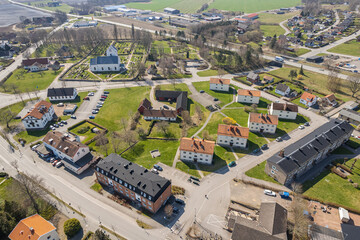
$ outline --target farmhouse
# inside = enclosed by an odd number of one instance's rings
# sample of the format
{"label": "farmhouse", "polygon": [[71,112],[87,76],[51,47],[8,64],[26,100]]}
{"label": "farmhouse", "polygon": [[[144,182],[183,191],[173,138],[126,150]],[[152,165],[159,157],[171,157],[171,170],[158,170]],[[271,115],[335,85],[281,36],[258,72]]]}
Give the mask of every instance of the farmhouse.
{"label": "farmhouse", "polygon": [[298,106],[294,104],[284,103],[273,103],[270,105],[269,114],[272,115],[276,115],[281,119],[289,119],[294,120],[297,118],[298,110]]}
{"label": "farmhouse", "polygon": [[138,112],[141,114],[143,114],[144,110],[147,109],[149,110],[152,109],[152,105],[150,101],[146,98],[143,100],[142,100],[138,108]]}
{"label": "farmhouse", "polygon": [[275,94],[276,93],[282,96],[287,96],[290,92],[291,91],[290,87],[284,84],[280,83],[279,83],[276,88],[275,90]]}
{"label": "farmhouse", "polygon": [[32,72],[48,70],[49,61],[48,58],[34,58],[32,59],[26,59],[22,60],[22,66],[25,68],[23,69],[29,70]]}
{"label": "farmhouse", "polygon": [[22,122],[23,123],[26,130],[42,130],[46,128],[49,122],[53,120],[56,116],[52,104],[46,101],[40,101],[35,105],[31,111],[30,111],[23,117]]}
{"label": "farmhouse", "polygon": [[187,110],[187,100],[188,102],[187,92],[183,91],[170,91],[156,90],[155,92],[155,96],[156,100],[161,101],[173,102],[176,101],[176,110],[178,114],[182,114],[180,113],[184,110]]}
{"label": "farmhouse", "polygon": [[300,103],[306,105],[304,106],[310,107],[316,104],[317,102],[317,97],[314,95],[308,92],[304,92],[301,97],[300,99]]}
{"label": "farmhouse", "polygon": [[249,128],[242,127],[229,125],[219,124],[221,125],[218,125],[217,139],[217,143],[220,145],[230,146],[237,147],[245,148],[247,146],[247,142],[249,135]]}
{"label": "farmhouse", "polygon": [[247,81],[249,81],[254,84],[256,84],[260,82],[260,76],[257,74],[253,72],[250,72],[247,76]]}
{"label": "farmhouse", "polygon": [[244,103],[251,103],[258,104],[260,100],[261,92],[258,90],[253,90],[239,89],[237,93],[237,102]]}
{"label": "farmhouse", "polygon": [[112,188],[116,192],[135,203],[142,205],[142,207],[155,214],[167,201],[171,195],[171,181],[153,173],[147,169],[129,161],[116,154],[112,153],[96,165],[96,175],[97,179],[100,183]]}
{"label": "farmhouse", "polygon": [[206,164],[212,164],[213,157],[215,145],[214,141],[203,140],[205,139],[200,140],[194,138],[194,137],[192,138],[181,138],[180,145],[180,160],[185,161],[189,161],[197,163]]}
{"label": "farmhouse", "polygon": [[248,126],[251,132],[259,132],[275,134],[276,130],[278,123],[278,116],[259,113],[254,113],[250,112],[248,120]]}
{"label": "farmhouse", "polygon": [[217,91],[229,92],[230,83],[230,79],[212,78],[210,78],[210,90]]}
{"label": "farmhouse", "polygon": [[160,109],[162,110],[150,109],[144,109],[143,112],[144,121],[145,120],[149,121],[154,120],[158,120],[175,122],[177,118],[177,112],[172,110],[168,110]]}
{"label": "farmhouse", "polygon": [[254,20],[260,17],[259,16],[257,13],[252,13],[254,14],[250,14],[243,17],[243,18],[247,19]]}
{"label": "farmhouse", "polygon": [[11,232],[8,238],[12,240],[22,240],[26,239],[33,240],[44,240],[48,239],[55,240],[61,240],[56,230],[56,227],[50,222],[46,220],[38,214],[33,215],[28,217],[21,220]]}
{"label": "farmhouse", "polygon": [[74,137],[67,133],[63,133],[56,131],[51,131],[46,134],[43,140],[45,147],[50,151],[57,157],[61,159],[65,167],[77,174],[80,174],[88,168],[93,162],[96,158],[93,157],[88,146],[79,142],[78,143],[78,138]]}
{"label": "farmhouse", "polygon": [[310,170],[318,167],[322,161],[330,153],[348,140],[354,128],[350,124],[345,121],[342,121],[333,119],[331,120],[296,142],[288,146],[268,159],[266,164],[265,171],[268,175],[272,177],[280,183],[285,185],[289,185],[293,182],[301,178],[304,174]]}
{"label": "farmhouse", "polygon": [[47,97],[48,97],[50,101],[65,101],[63,100],[70,101],[75,100],[77,96],[77,92],[76,88],[49,88],[47,93]]}
{"label": "farmhouse", "polygon": [[357,112],[353,110],[349,109],[342,109],[339,113],[339,114],[338,118],[348,122],[357,126],[358,125],[360,124],[360,113]]}

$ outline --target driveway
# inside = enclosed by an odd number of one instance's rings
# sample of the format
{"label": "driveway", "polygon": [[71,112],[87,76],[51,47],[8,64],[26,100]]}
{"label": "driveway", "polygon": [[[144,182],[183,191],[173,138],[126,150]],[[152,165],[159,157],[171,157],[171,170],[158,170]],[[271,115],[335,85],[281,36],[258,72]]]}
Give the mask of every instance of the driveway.
{"label": "driveway", "polygon": [[211,96],[205,92],[206,93],[201,93],[197,91],[195,87],[190,83],[187,83],[187,85],[192,94],[190,96],[193,100],[201,104],[202,106],[207,107],[207,106],[222,103],[219,101],[214,101],[214,97]]}

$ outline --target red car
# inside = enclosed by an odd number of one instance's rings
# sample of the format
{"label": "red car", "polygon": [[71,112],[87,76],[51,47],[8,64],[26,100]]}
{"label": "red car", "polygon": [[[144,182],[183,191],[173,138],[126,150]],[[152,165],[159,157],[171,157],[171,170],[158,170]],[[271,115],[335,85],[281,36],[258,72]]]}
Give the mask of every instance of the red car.
{"label": "red car", "polygon": [[84,100],[89,100],[91,99],[87,96],[82,99]]}
{"label": "red car", "polygon": [[52,164],[53,166],[57,165],[55,164],[59,162],[59,160],[55,160]]}
{"label": "red car", "polygon": [[106,100],[107,96],[108,95],[102,95],[101,98],[105,98]]}

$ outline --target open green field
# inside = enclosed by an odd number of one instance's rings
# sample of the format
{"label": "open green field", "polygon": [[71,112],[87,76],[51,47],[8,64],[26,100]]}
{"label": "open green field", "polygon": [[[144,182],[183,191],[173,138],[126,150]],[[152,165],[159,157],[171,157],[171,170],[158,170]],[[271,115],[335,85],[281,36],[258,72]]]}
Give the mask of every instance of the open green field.
{"label": "open green field", "polygon": [[269,10],[290,7],[292,7],[300,4],[302,2],[299,0],[214,0],[214,1],[211,5],[210,3],[209,9],[216,8],[214,9],[233,11],[242,11],[247,13],[251,13],[265,10]]}
{"label": "open green field", "polygon": [[169,7],[173,8],[178,9],[182,12],[187,13],[194,13],[204,4],[209,2],[209,0],[195,0],[197,1],[189,0],[153,0],[150,2],[128,3],[126,6],[139,9],[157,11],[162,12],[164,8]]}
{"label": "open green field", "polygon": [[279,184],[278,182],[271,177],[266,174],[265,171],[266,161],[263,161],[263,162],[259,164],[251,169],[245,172],[246,176],[247,176],[258,179],[270,182]]}
{"label": "open green field", "polygon": [[360,46],[360,42],[357,42],[354,38],[354,40],[349,41],[340,45],[334,47],[328,50],[330,52],[342,54],[354,56],[360,56],[360,50],[359,52]]}
{"label": "open green field", "polygon": [[207,77],[214,76],[218,76],[219,74],[218,70],[209,69],[207,70],[197,72],[197,75],[201,77]]}
{"label": "open green field", "polygon": [[[308,181],[303,184],[304,195],[307,196],[319,199],[319,200],[329,202],[340,204],[350,208],[360,210],[360,191],[353,186],[347,179],[344,179],[327,169],[322,173],[312,180]],[[353,170],[353,174],[349,175],[348,178],[354,182],[360,184],[360,161],[357,161]],[[350,168],[355,159],[350,159],[344,164],[349,168]],[[344,163],[343,162],[342,158],[336,162]]]}
{"label": "open green field", "polygon": [[197,91],[203,90],[210,95],[215,98],[217,98],[222,102],[218,105],[222,106],[229,103],[233,100],[233,96],[234,89],[231,87],[230,86],[229,92],[225,92],[217,91],[210,90],[210,84],[207,80],[206,82],[194,82],[193,84]]}
{"label": "open green field", "polygon": [[293,11],[295,12],[291,12],[283,14],[262,13],[259,14],[259,18],[258,20],[263,23],[270,24],[276,24],[288,19],[291,18],[299,13],[299,11]]}
{"label": "open green field", "polygon": [[69,13],[72,8],[72,7],[65,3],[61,3],[60,6],[56,7],[48,7],[47,3],[49,2],[53,2],[50,0],[46,0],[44,1],[38,1],[30,2],[30,5],[33,6],[48,10],[52,11],[59,10],[64,12]]}
{"label": "open green field", "polygon": [[265,37],[269,36],[273,37],[275,33],[277,36],[282,35],[285,33],[285,30],[278,25],[260,25],[260,29],[263,33]]}
{"label": "open green field", "polygon": [[10,86],[14,85],[16,86],[18,91],[23,92],[31,92],[33,91],[46,89],[62,71],[62,68],[59,70],[55,72],[51,70],[44,71],[40,72],[27,72],[27,70],[25,70],[21,68],[22,69],[16,69],[8,80],[5,81],[6,91],[4,89],[4,87],[0,88],[1,92],[13,92],[13,88]]}

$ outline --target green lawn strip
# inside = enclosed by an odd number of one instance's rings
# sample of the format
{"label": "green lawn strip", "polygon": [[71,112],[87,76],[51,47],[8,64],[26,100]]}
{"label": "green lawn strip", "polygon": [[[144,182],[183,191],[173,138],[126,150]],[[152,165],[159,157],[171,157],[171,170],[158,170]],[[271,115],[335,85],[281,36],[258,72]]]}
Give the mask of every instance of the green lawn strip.
{"label": "green lawn strip", "polygon": [[360,42],[357,42],[356,39],[354,39],[334,47],[328,50],[330,52],[342,54],[354,56],[359,56]]}
{"label": "green lawn strip", "polygon": [[[179,125],[180,121],[179,119],[178,122],[170,122],[169,125],[167,132],[164,135],[164,132],[158,129],[157,128],[157,124],[156,122],[149,137],[168,138],[177,138],[177,139],[181,137],[181,130]],[[159,121],[158,123],[160,123]]]}
{"label": "green lawn strip", "polygon": [[101,192],[103,188],[102,187],[100,183],[96,182],[90,187],[90,188],[95,191],[99,193]]}
{"label": "green lawn strip", "polygon": [[275,33],[277,36],[285,34],[285,31],[281,26],[277,25],[260,25],[260,29],[265,37],[269,36],[273,37]]}
{"label": "green lawn strip", "polygon": [[332,154],[343,155],[350,154],[348,155],[353,154],[354,154],[352,151],[343,146],[341,146],[339,147],[332,152]]}
{"label": "green lawn strip", "polygon": [[213,165],[199,164],[198,165],[202,172],[204,176],[205,176],[225,166],[229,163],[236,160],[233,154],[230,149],[225,148],[220,146],[215,146],[215,151],[213,159]]}
{"label": "green lawn strip", "polygon": [[[222,110],[222,112],[229,117],[233,118],[237,123],[244,127],[247,127],[248,125],[248,123],[249,113],[245,112],[245,110],[243,109],[226,109]],[[260,110],[256,111],[259,113],[263,113],[263,114],[267,113],[267,110]]]}
{"label": "green lawn strip", "polygon": [[259,18],[258,21],[268,24],[274,24],[279,23],[292,17],[298,14],[299,12],[297,11],[293,11],[295,12],[290,12],[283,14],[262,13],[259,14]]}
{"label": "green lawn strip", "polygon": [[231,102],[233,99],[233,90],[234,90],[231,86],[228,92],[215,91],[211,90],[210,89],[210,84],[207,80],[206,82],[194,82],[193,84],[197,91],[203,90],[210,95],[215,98],[217,98],[222,102],[218,105],[222,106],[226,104]]}
{"label": "green lawn strip", "polygon": [[310,49],[303,48],[299,48],[295,50],[295,54],[298,56],[300,56],[307,53],[311,51]]}
{"label": "green lawn strip", "polygon": [[277,129],[275,134],[264,134],[270,141],[274,140],[278,137],[280,137],[284,135],[289,133],[297,128],[299,127],[297,126],[304,124],[305,122],[309,122],[309,118],[306,117],[302,115],[298,114],[296,119],[294,120],[279,119]]}
{"label": "green lawn strip", "polygon": [[[84,122],[84,123],[72,129],[71,130],[72,133],[74,133],[79,136],[82,143],[84,143],[90,140],[96,136],[97,134],[92,132],[91,129],[95,127],[97,127],[96,126],[88,122]],[[84,132],[87,127],[89,129],[84,133],[82,133],[83,130]]]}
{"label": "green lawn strip", "polygon": [[245,174],[246,176],[262,180],[270,182],[279,184],[278,182],[271,177],[266,174],[265,171],[266,161],[263,161],[263,162],[259,164],[251,169],[245,172]]}
{"label": "green lawn strip", "polygon": [[207,70],[197,72],[197,75],[201,77],[207,77],[214,76],[218,76],[219,74],[218,70],[209,69]]}
{"label": "green lawn strip", "polygon": [[[8,86],[7,91],[8,92],[13,92],[12,88],[9,88],[9,86],[13,85],[17,86],[19,92],[26,92],[28,91],[31,92],[33,91],[46,89],[62,71],[62,68],[55,73],[54,71],[50,70],[38,72],[26,72],[28,71],[21,68],[15,70],[9,79],[8,78],[4,84]],[[4,92],[4,88],[0,88],[0,92]]]}
{"label": "green lawn strip", "polygon": [[176,168],[186,173],[196,177],[201,178],[201,177],[196,167],[193,163],[185,161],[180,161],[176,163]]}
{"label": "green lawn strip", "polygon": [[33,130],[25,131],[27,130],[17,133],[14,137],[14,138],[17,142],[20,138],[21,139],[25,140],[27,144],[38,140],[43,138],[47,133],[50,130],[48,126],[45,130]]}
{"label": "green lawn strip", "polygon": [[[337,175],[327,169],[312,180],[308,181],[303,184],[304,195],[318,199],[325,202],[329,202],[343,205],[343,206],[355,209],[360,210],[360,191],[354,188],[351,183]],[[360,161],[357,161],[353,170],[353,174],[347,177],[352,179],[354,183],[360,184]],[[355,159],[350,159],[344,164],[350,168],[354,160]],[[338,162],[342,163],[343,161],[341,158]]]}
{"label": "green lawn strip", "polygon": [[[173,166],[172,165],[179,143],[178,141],[153,140],[144,140],[146,141],[141,141],[137,143],[134,147],[125,152],[122,156],[126,159],[142,166],[149,169],[158,162],[161,162],[169,166]],[[150,152],[150,151],[158,149],[160,153],[160,157],[152,158]]]}
{"label": "green lawn strip", "polygon": [[355,149],[359,148],[360,146],[360,140],[356,138],[352,137],[349,139],[350,140],[346,142],[346,146],[347,145],[352,148]]}
{"label": "green lawn strip", "polygon": [[296,6],[302,2],[299,0],[274,0],[270,1],[266,0],[259,0],[255,1],[251,0],[245,0],[241,1],[241,5],[238,0],[216,0],[210,4],[209,9],[215,9],[233,11],[242,11],[246,13],[250,13],[257,12],[265,10],[269,10]]}
{"label": "green lawn strip", "polygon": [[[65,3],[61,2],[60,6],[54,7],[48,7],[47,3],[49,2],[53,2],[50,0],[46,0],[44,1],[35,1],[30,3],[30,5],[41,8],[47,10],[54,11],[58,10],[62,11],[66,13],[70,13],[70,11],[74,8]],[[39,5],[42,4],[44,5]]]}
{"label": "green lawn strip", "polygon": [[[218,125],[223,123],[222,121],[224,117],[221,113],[214,113],[205,128],[202,132],[207,131],[209,132],[210,139],[208,140],[214,140],[214,142],[217,138],[217,135]],[[200,132],[200,137],[202,137],[201,134]]]}
{"label": "green lawn strip", "polygon": [[[261,97],[259,103],[258,105],[257,103],[257,107],[259,108],[263,108],[264,109],[268,107],[272,102],[271,101]],[[235,102],[227,106],[227,108],[241,107],[250,106],[253,104],[249,103],[245,103]]]}

